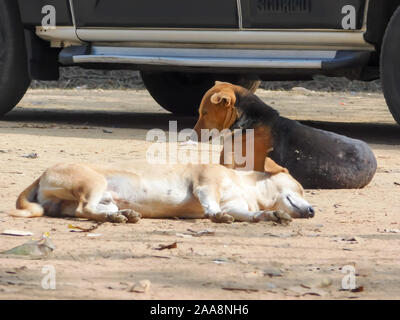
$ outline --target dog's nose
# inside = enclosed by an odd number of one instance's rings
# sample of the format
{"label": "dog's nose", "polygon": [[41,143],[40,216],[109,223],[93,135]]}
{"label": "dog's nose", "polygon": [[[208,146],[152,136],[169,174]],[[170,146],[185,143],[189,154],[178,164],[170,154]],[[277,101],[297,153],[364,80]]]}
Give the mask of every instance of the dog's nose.
{"label": "dog's nose", "polygon": [[315,216],[315,209],[314,211],[313,207],[310,206],[308,209],[308,210],[307,214],[309,218],[311,218]]}

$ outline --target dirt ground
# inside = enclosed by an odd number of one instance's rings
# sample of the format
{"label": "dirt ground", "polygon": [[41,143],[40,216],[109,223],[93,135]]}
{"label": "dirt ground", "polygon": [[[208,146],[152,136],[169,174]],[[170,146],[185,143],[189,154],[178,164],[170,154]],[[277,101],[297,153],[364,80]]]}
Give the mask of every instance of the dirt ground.
{"label": "dirt ground", "polygon": [[[40,259],[0,254],[0,299],[400,299],[400,129],[391,118],[381,94],[351,92],[347,94],[294,90],[288,92],[258,90],[257,94],[287,117],[304,121],[311,125],[366,140],[373,149],[378,161],[378,170],[372,182],[363,190],[307,190],[307,198],[316,210],[315,218],[308,220],[296,220],[286,226],[269,223],[234,223],[230,225],[216,224],[206,220],[144,220],[132,225],[103,224],[90,233],[101,234],[96,237],[88,237],[88,233],[70,232],[69,224],[87,228],[95,223],[81,220],[52,218],[25,219],[8,217],[5,213],[14,207],[17,195],[49,166],[61,161],[109,162],[142,159],[150,143],[145,140],[147,130],[155,128],[168,129],[168,120],[178,120],[179,129],[193,127],[195,119],[174,116],[162,110],[144,90],[85,90],[36,89],[29,91],[16,109],[0,121],[0,231],[14,229],[34,232],[33,236],[23,237],[0,235],[0,251],[8,250],[48,231],[56,249],[48,256]],[[56,273],[56,290],[42,289],[43,266],[54,266]],[[349,265],[355,268],[356,292],[342,290],[343,270]],[[150,286],[146,292],[129,292],[132,285],[141,280],[150,280]],[[161,245],[167,245],[177,242],[175,249],[155,250]],[[202,230],[212,231],[210,235],[196,236]]]}

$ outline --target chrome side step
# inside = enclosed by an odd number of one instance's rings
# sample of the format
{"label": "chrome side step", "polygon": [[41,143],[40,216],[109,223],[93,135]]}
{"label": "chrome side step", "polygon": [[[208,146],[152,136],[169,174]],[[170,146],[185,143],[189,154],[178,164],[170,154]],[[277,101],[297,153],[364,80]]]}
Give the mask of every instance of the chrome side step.
{"label": "chrome side step", "polygon": [[162,66],[195,67],[233,68],[282,69],[324,69],[332,67],[348,66],[353,63],[357,64],[361,59],[364,60],[371,53],[364,51],[325,51],[303,50],[277,50],[243,49],[219,49],[185,48],[148,48],[136,47],[77,46],[64,48],[61,52],[59,59],[62,64],[69,65],[87,63],[106,63]]}

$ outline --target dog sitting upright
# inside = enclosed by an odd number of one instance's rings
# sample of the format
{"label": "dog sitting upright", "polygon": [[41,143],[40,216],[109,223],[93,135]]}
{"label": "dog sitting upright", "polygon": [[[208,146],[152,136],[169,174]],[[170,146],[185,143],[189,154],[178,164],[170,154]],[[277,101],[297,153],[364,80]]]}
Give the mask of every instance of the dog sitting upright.
{"label": "dog sitting upright", "polygon": [[[199,118],[194,128],[199,139],[201,135],[201,129],[216,129],[220,131],[224,129],[236,130],[254,129],[254,153],[254,170],[262,171],[265,158],[270,157],[279,164],[289,169],[290,173],[306,188],[321,188],[330,189],[353,188],[361,188],[367,185],[374,176],[377,166],[374,154],[366,143],[337,134],[305,126],[296,121],[281,117],[278,112],[266,104],[254,94],[242,87],[223,82],[217,82],[203,97],[199,110]],[[224,150],[221,154],[221,164],[236,168],[241,167],[236,162],[223,158]],[[242,151],[247,149],[244,135]],[[236,153],[232,151],[233,159]]]}
{"label": "dog sitting upright", "polygon": [[265,161],[265,172],[243,171],[236,171],[217,164],[199,165],[192,164],[180,165],[152,165],[145,163],[128,164],[116,166],[108,166],[77,164],[58,164],[48,169],[32,184],[19,195],[16,205],[17,209],[9,213],[13,216],[24,217],[38,217],[43,215],[76,217],[99,221],[106,221],[123,223],[127,222],[134,223],[142,218],[169,218],[173,217],[202,218],[207,217],[216,222],[247,221],[251,222],[264,221],[289,221],[293,218],[310,218],[314,216],[314,210],[304,198],[303,187],[283,168],[267,157]]}

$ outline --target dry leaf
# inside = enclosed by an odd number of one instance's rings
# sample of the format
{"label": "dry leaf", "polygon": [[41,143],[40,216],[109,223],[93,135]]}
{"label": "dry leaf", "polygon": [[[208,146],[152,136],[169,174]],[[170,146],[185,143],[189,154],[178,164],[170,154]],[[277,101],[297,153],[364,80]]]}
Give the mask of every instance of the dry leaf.
{"label": "dry leaf", "polygon": [[351,290],[350,291],[354,293],[363,292],[364,291],[364,287],[362,286],[360,286],[356,288]]}
{"label": "dry leaf", "polygon": [[169,249],[173,249],[177,248],[177,242],[174,242],[174,243],[167,245],[159,245],[159,247],[157,248],[154,249],[156,250],[162,250]]}
{"label": "dry leaf", "polygon": [[221,289],[231,291],[241,291],[249,293],[253,292],[257,292],[259,291],[258,289],[246,288],[242,288],[228,287],[224,287]]}
{"label": "dry leaf", "polygon": [[68,227],[70,229],[72,229],[71,232],[90,232],[98,228],[102,223],[102,222],[98,223],[97,223],[88,228],[84,228],[82,227],[76,226],[69,224]]}
{"label": "dry leaf", "polygon": [[174,234],[179,237],[186,238],[192,238],[192,235],[188,234],[178,233]]}
{"label": "dry leaf", "polygon": [[215,231],[213,231],[205,229],[200,231],[196,231],[191,229],[188,229],[186,230],[194,234],[192,235],[196,237],[197,237],[209,235],[215,235]]}
{"label": "dry leaf", "polygon": [[48,254],[52,252],[55,248],[55,247],[51,241],[45,233],[39,240],[32,240],[21,245],[0,253],[5,254],[22,255],[39,256],[43,256]]}
{"label": "dry leaf", "polygon": [[5,230],[1,233],[4,235],[21,236],[32,236],[33,234],[33,233],[28,231],[12,230]]}
{"label": "dry leaf", "polygon": [[289,290],[296,294],[300,296],[305,296],[309,295],[316,296],[326,296],[327,294],[328,293],[324,291],[319,289],[308,287],[310,286],[305,285],[302,285],[298,286],[290,287]]}
{"label": "dry leaf", "polygon": [[400,233],[400,229],[384,229],[383,232],[386,233]]}
{"label": "dry leaf", "polygon": [[99,237],[103,234],[93,233],[89,233],[85,236],[91,238]]}

